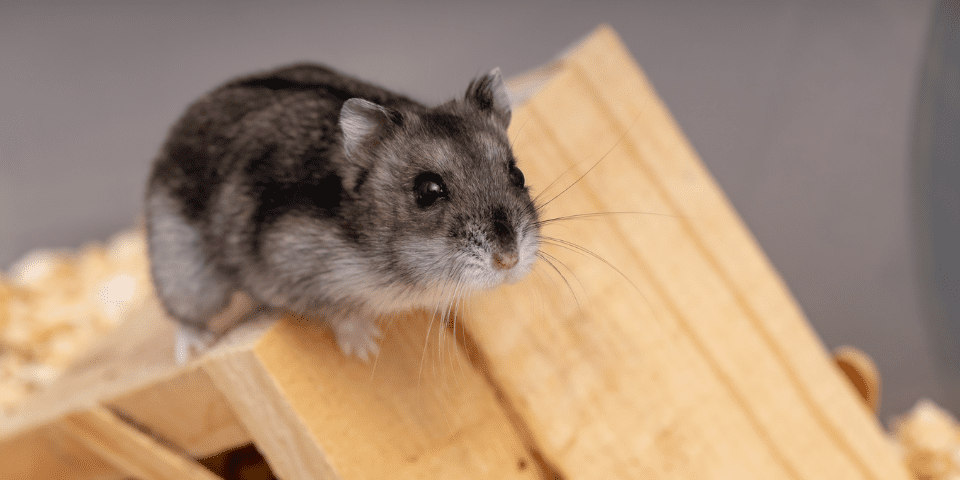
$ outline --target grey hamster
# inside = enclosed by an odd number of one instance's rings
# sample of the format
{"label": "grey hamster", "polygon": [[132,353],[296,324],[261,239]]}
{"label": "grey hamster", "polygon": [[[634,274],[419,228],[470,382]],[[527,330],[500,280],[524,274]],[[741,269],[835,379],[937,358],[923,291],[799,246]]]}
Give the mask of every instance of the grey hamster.
{"label": "grey hamster", "polygon": [[329,323],[343,352],[365,359],[379,350],[376,316],[418,307],[444,308],[465,294],[520,279],[530,270],[540,244],[538,215],[506,134],[511,115],[509,100],[499,68],[472,81],[462,97],[431,107],[316,64],[298,64],[233,79],[194,102],[173,126],[149,175],[145,210],[151,273],[161,304],[181,325],[177,349],[181,362],[190,348],[204,349],[215,337],[207,322],[226,306],[234,292],[242,292],[265,307],[321,317]]}

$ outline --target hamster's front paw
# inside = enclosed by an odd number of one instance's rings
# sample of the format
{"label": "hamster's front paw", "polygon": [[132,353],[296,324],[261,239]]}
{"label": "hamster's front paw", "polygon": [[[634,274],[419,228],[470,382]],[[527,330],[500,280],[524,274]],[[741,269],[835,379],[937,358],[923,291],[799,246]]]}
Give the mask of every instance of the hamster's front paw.
{"label": "hamster's front paw", "polygon": [[215,340],[215,334],[207,330],[203,330],[183,324],[178,323],[175,340],[175,358],[178,365],[183,365],[192,357],[200,354],[207,349]]}
{"label": "hamster's front paw", "polygon": [[380,341],[382,334],[373,316],[357,315],[349,315],[331,322],[334,331],[337,343],[343,353],[348,356],[352,355],[365,362],[369,361],[370,357],[374,357],[379,353]]}

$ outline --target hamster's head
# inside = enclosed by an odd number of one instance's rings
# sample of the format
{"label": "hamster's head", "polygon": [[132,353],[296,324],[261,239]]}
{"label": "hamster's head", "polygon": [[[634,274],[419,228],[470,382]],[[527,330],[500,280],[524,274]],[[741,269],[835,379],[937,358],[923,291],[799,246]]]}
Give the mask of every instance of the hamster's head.
{"label": "hamster's head", "polygon": [[539,216],[506,135],[512,111],[499,68],[471,82],[464,96],[429,109],[393,110],[361,99],[350,99],[343,105],[340,120],[347,171],[343,178],[344,188],[353,192],[363,210],[359,215],[362,229],[376,234],[369,236],[365,248],[372,249],[373,258],[384,258],[383,273],[393,281],[423,289],[443,289],[454,296],[517,281],[531,269],[540,244]]}

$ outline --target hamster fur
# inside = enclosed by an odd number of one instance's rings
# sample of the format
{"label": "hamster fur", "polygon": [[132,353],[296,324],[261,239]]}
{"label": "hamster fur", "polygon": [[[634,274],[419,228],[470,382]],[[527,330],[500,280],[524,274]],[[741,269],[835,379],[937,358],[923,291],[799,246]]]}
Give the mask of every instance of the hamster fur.
{"label": "hamster fur", "polygon": [[506,133],[511,115],[509,101],[499,68],[470,82],[465,94],[433,108],[319,65],[297,64],[231,80],[193,103],[173,126],[153,166],[148,182],[145,210],[151,273],[161,305],[181,324],[176,356],[184,362],[191,347],[202,350],[216,337],[207,324],[240,291],[266,307],[322,317],[329,323],[343,352],[365,359],[379,350],[377,316],[417,307],[444,308],[465,294],[520,279],[530,270],[540,243],[538,214],[514,157]]}

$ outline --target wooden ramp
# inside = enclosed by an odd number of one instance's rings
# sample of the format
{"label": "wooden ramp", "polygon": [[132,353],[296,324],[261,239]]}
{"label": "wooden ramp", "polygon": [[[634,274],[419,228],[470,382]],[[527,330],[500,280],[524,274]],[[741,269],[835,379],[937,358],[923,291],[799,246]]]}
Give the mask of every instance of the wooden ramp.
{"label": "wooden ramp", "polygon": [[827,354],[791,295],[612,29],[602,26],[556,61],[510,83],[518,103],[510,131],[521,167],[546,208],[547,219],[594,212],[627,212],[554,221],[545,227],[550,265],[541,262],[524,282],[483,295],[458,311],[456,327],[441,327],[427,311],[391,319],[378,362],[368,365],[340,355],[327,331],[290,318],[268,319],[234,333],[213,351],[182,368],[173,364],[172,328],[152,300],[131,315],[102,347],[0,425],[0,478],[109,479],[113,478],[218,479],[194,460],[252,442],[282,479],[674,479],[907,480],[910,476],[873,415]]}

